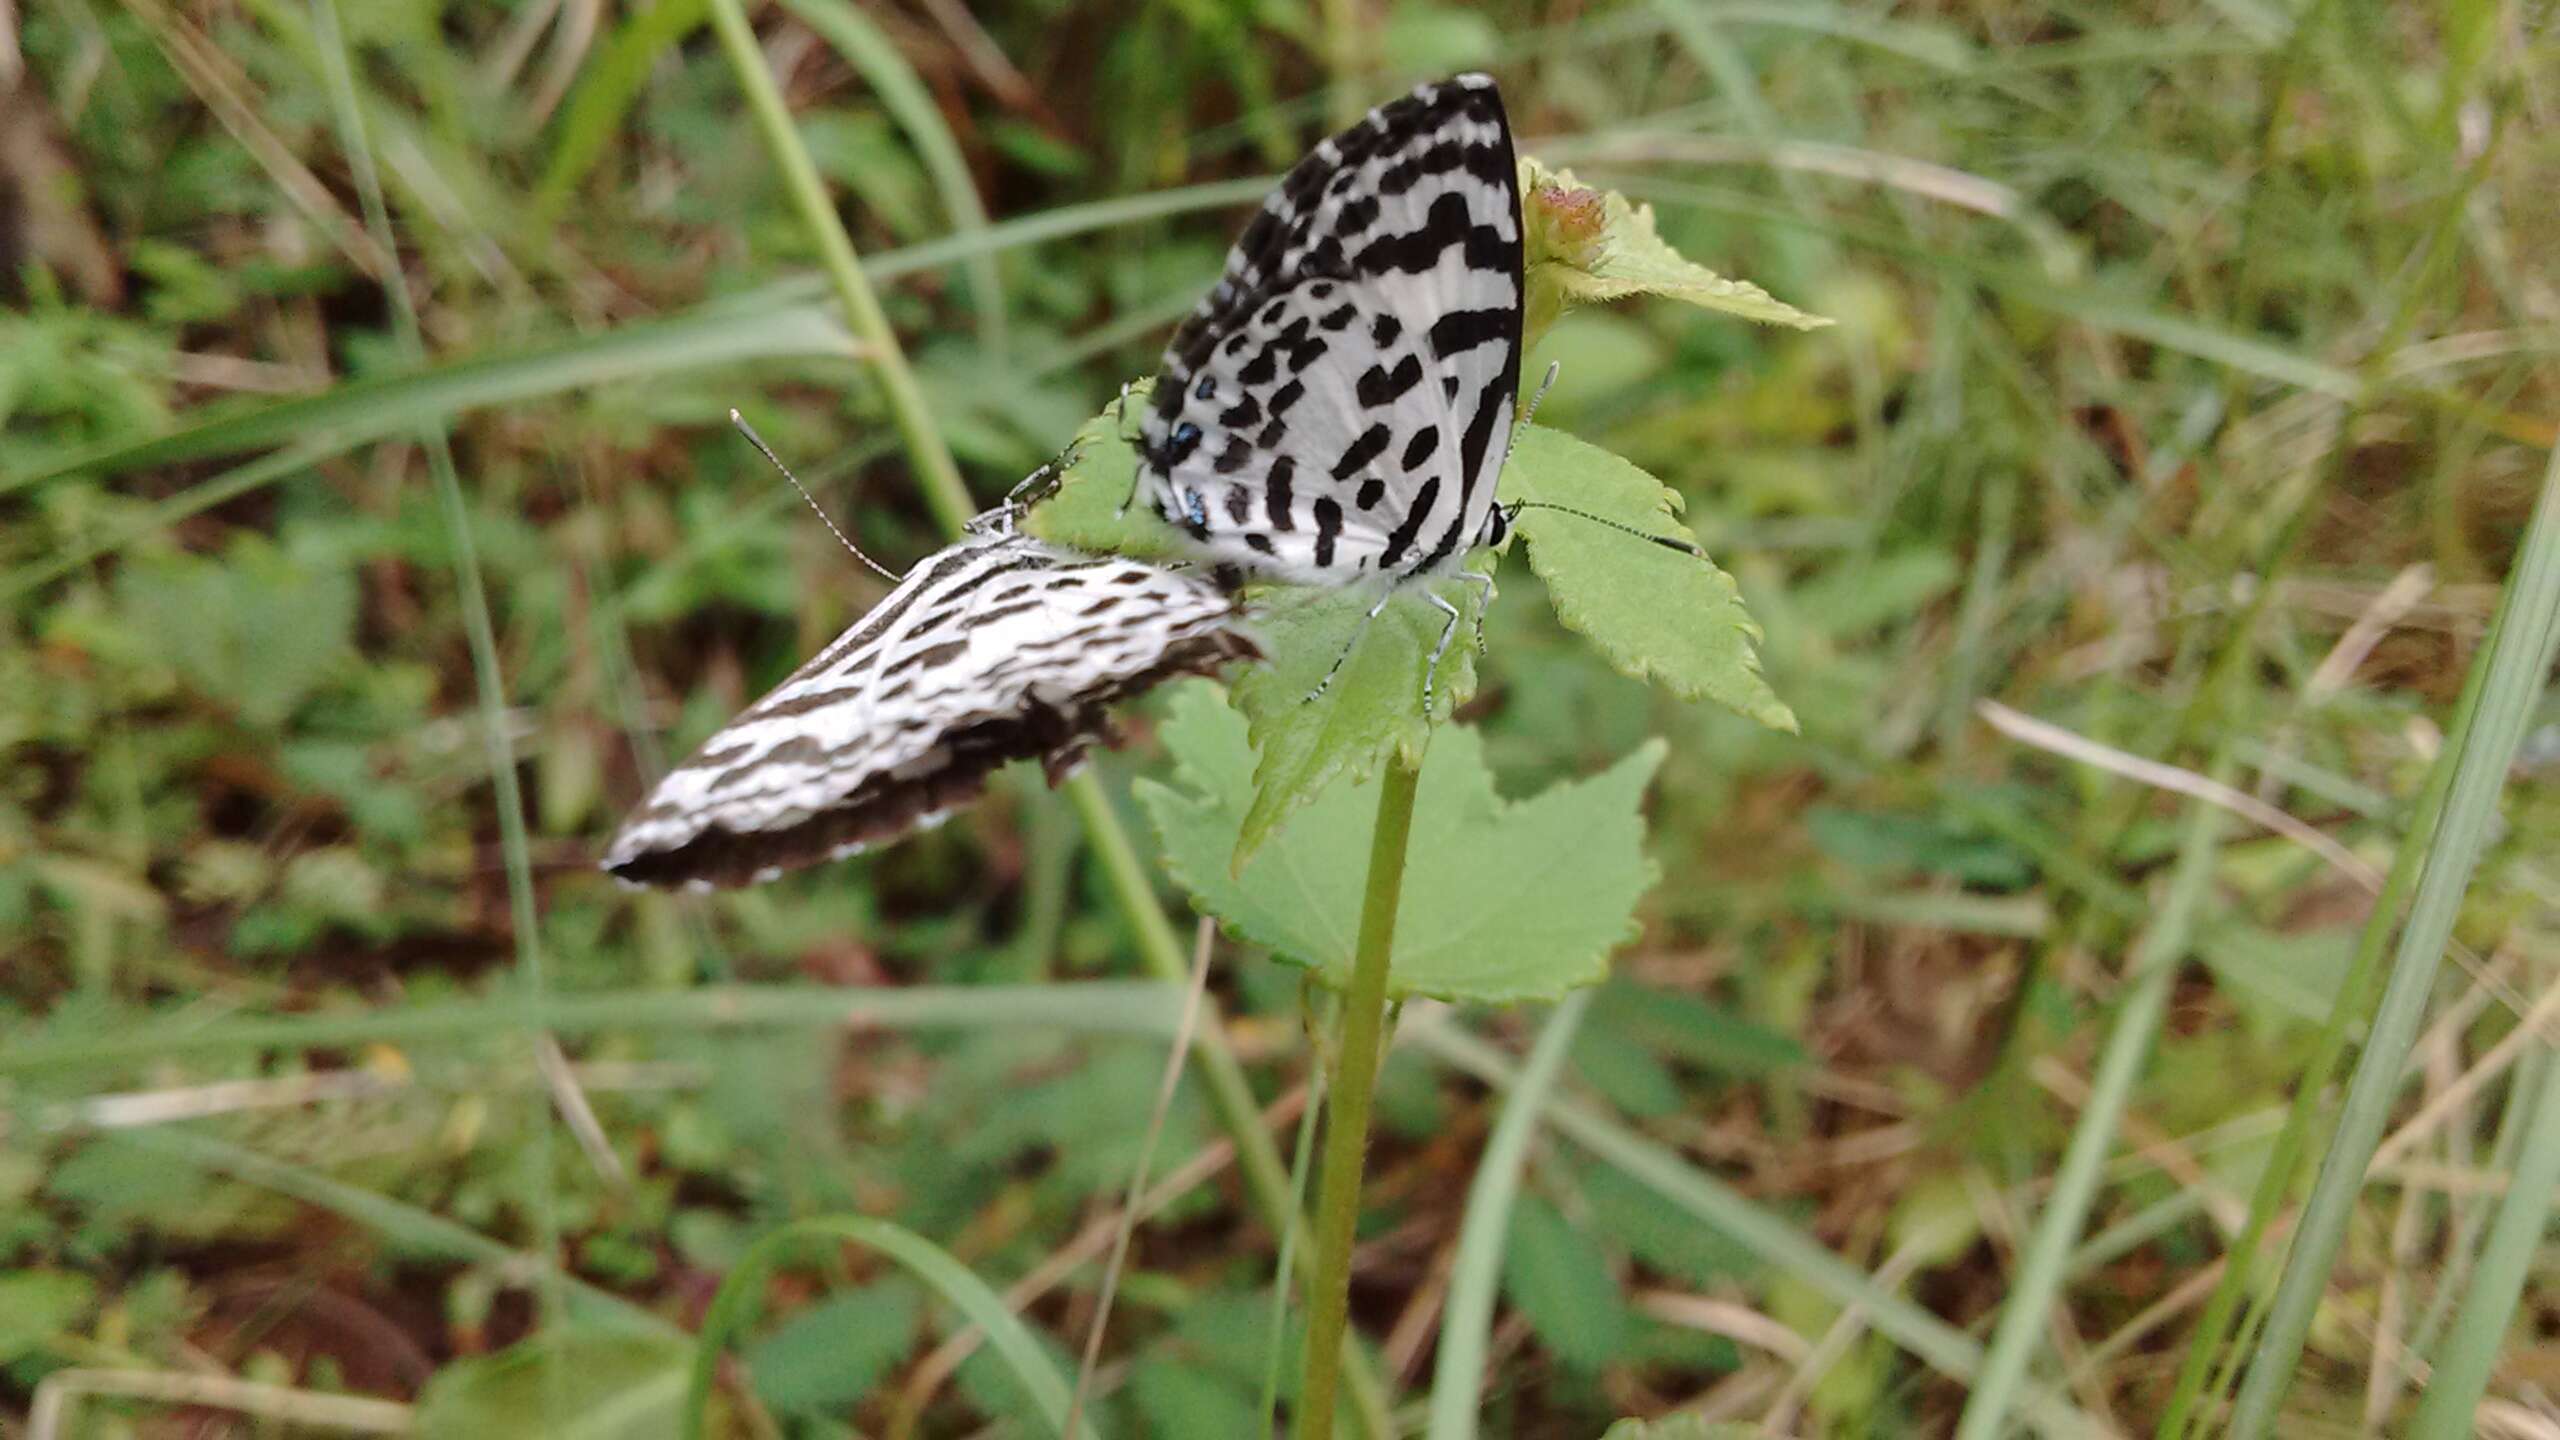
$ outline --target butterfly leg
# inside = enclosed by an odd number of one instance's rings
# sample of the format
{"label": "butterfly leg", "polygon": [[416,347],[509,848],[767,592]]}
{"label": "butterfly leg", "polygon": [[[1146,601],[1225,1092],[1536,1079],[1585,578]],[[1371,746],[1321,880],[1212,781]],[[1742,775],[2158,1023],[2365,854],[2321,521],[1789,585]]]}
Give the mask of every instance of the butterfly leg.
{"label": "butterfly leg", "polygon": [[1490,573],[1481,573],[1460,569],[1455,577],[1461,581],[1481,587],[1481,601],[1477,610],[1474,632],[1475,648],[1480,655],[1486,652],[1484,628],[1485,618],[1496,593],[1494,576]]}
{"label": "butterfly leg", "polygon": [[1461,613],[1456,606],[1435,592],[1425,589],[1424,594],[1433,606],[1446,614],[1447,618],[1429,659],[1423,685],[1423,709],[1426,720],[1430,713],[1437,669],[1462,618]]}
{"label": "butterfly leg", "polygon": [[1391,586],[1365,614],[1361,625],[1317,685],[1307,693],[1302,703],[1311,702],[1325,694],[1340,670],[1365,636],[1369,627],[1394,596],[1395,591]]}

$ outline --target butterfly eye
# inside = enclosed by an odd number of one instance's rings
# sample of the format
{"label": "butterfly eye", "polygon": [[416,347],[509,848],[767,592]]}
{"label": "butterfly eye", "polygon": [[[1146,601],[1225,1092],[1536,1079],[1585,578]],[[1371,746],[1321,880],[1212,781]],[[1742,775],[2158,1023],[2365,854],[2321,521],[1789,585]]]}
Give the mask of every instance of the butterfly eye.
{"label": "butterfly eye", "polygon": [[1215,377],[1203,375],[1193,391],[1195,398],[1205,402],[1213,399],[1217,389]]}

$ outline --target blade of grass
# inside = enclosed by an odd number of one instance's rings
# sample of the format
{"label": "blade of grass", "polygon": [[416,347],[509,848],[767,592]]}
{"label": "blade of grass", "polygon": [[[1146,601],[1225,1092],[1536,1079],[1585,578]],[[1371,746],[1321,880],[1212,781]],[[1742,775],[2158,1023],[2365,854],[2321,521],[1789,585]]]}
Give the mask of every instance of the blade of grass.
{"label": "blade of grass", "polygon": [[2378,1145],[2465,889],[2483,847],[2524,724],[2548,671],[2560,597],[2560,451],[2555,451],[2508,586],[2513,595],[2510,625],[2501,627],[2490,652],[2476,727],[2456,754],[2447,802],[2424,861],[2384,992],[2345,1097],[2335,1133],[2303,1211],[2260,1339],[2237,1397],[2228,1433],[2235,1440],[2256,1440],[2269,1432],[2278,1403],[2298,1365],[2304,1342],[2372,1154]]}
{"label": "blade of grass", "polygon": [[[1720,31],[1719,16],[1696,0],[1656,0],[1652,8],[1663,18],[1672,41],[1710,78],[1738,130],[1763,143],[1779,138],[1779,125],[1746,54]],[[1807,216],[1821,211],[1804,179],[1792,170],[1778,169],[1770,172],[1789,208]],[[1836,257],[1832,238],[1817,226],[1798,231],[1809,243],[1806,264],[1816,273],[1832,267]]]}
{"label": "blade of grass", "polygon": [[[862,266],[777,93],[737,0],[712,0],[714,24],[757,113],[765,141],[786,176],[804,223],[818,232],[830,279],[858,337],[871,347],[884,372],[905,378],[886,387],[902,440],[939,519],[956,534],[971,514],[966,491],[903,358],[903,351],[864,279]],[[1090,768],[1065,785],[1148,969],[1161,981],[1178,985],[1187,972],[1186,957],[1121,821]],[[1193,1049],[1220,1124],[1233,1141],[1258,1209],[1276,1234],[1285,1235],[1303,1223],[1277,1151],[1262,1127],[1250,1084],[1218,1025],[1204,1025]],[[1364,1432],[1376,1438],[1392,1433],[1384,1395],[1363,1357],[1347,1348],[1342,1364]],[[1142,203],[1108,210],[1108,214],[1153,213]]]}
{"label": "blade of grass", "polygon": [[136,469],[161,467],[289,442],[323,460],[369,441],[439,423],[462,411],[494,404],[517,403],[577,389],[762,359],[859,356],[860,348],[834,317],[806,305],[757,311],[719,305],[670,321],[650,322],[510,353],[351,381],[319,394],[223,411],[169,434],[138,442],[113,445],[0,480],[0,495],[73,472],[105,476]]}
{"label": "blade of grass", "polygon": [[[1054,1434],[1067,1435],[1068,1388],[1026,1327],[995,1292],[952,1255],[910,1230],[866,1216],[819,1217],[789,1224],[758,1240],[734,1265],[717,1292],[702,1324],[685,1410],[686,1440],[700,1440],[720,1355],[740,1333],[756,1307],[765,1278],[789,1250],[816,1242],[851,1244],[881,1253],[911,1273],[980,1330],[1033,1400]],[[1095,1435],[1086,1424],[1072,1432],[1081,1438]]]}
{"label": "blade of grass", "polygon": [[[430,424],[419,430],[452,553],[501,842],[517,971],[536,1011],[548,1001],[548,974],[541,945],[527,822],[512,748],[507,736],[507,700],[494,626],[464,494],[445,429]],[[399,349],[412,364],[424,366],[426,353],[417,307],[402,271],[380,180],[376,174],[336,0],[313,0],[311,12],[330,98],[367,229],[394,264],[385,277]],[[548,1092],[533,1102],[540,1106],[529,1162],[538,1178],[534,1209],[537,1242],[546,1258],[559,1254],[561,1234],[554,1162],[553,1105],[582,1106],[583,1102]],[[546,1271],[537,1328],[560,1320],[564,1299],[557,1272]],[[555,1038],[519,1023],[539,1065]]]}
{"label": "blade of grass", "polygon": [[[1267,1310],[1266,1349],[1262,1391],[1259,1402],[1260,1440],[1275,1440],[1286,1348],[1285,1322],[1293,1289],[1293,1266],[1303,1228],[1294,1225],[1281,1238],[1273,1266],[1271,1302]],[[1307,1096],[1293,1145],[1289,1178],[1292,1213],[1303,1209],[1306,1180],[1311,1171],[1317,1118],[1324,1102],[1322,1066],[1311,1067]],[[1329,1023],[1330,1016],[1318,1018],[1309,1007],[1311,1023]]]}
{"label": "blade of grass", "polygon": [[662,0],[627,20],[586,70],[560,113],[559,137],[535,191],[533,209],[545,229],[556,223],[570,195],[602,155],[662,53],[676,45],[707,19],[706,0]]}
{"label": "blade of grass", "polygon": [[[552,237],[530,224],[517,187],[506,182],[481,152],[462,140],[454,116],[460,91],[446,82],[458,77],[449,53],[419,47],[403,51],[410,93],[398,99],[369,91],[358,75],[356,100],[389,201],[398,203],[412,257],[424,257],[432,274],[467,267],[514,303],[530,306],[536,302],[523,271],[550,273],[559,255]],[[327,86],[330,47],[308,15],[308,6],[289,0],[239,0],[238,9],[278,44],[278,50]],[[405,106],[422,105],[427,113],[413,116]]]}
{"label": "blade of grass", "polygon": [[[51,1371],[35,1387],[27,1414],[25,1440],[60,1440],[64,1435],[85,1436],[99,1432],[75,1421],[76,1401],[90,1395],[194,1409],[229,1410],[260,1422],[259,1428],[330,1430],[359,1434],[408,1435],[415,1429],[414,1410],[409,1404],[234,1379],[221,1374],[186,1374],[149,1370],[72,1367]],[[132,1424],[130,1416],[120,1416],[121,1423]]]}
{"label": "blade of grass", "polygon": [[611,1031],[713,1031],[755,1027],[914,1030],[1027,1027],[1079,1033],[1165,1035],[1174,1029],[1179,991],[1157,981],[1093,981],[1051,985],[873,988],[802,985],[738,986],[597,993],[552,998],[537,1008],[520,995],[342,1013],[129,1022],[109,1033],[42,1038],[16,1035],[0,1048],[0,1074],[23,1074],[139,1063],[184,1055],[267,1050],[290,1052],[488,1036],[521,1026],[565,1034]]}
{"label": "blade of grass", "polygon": [[2477,1281],[2467,1288],[2427,1383],[2410,1435],[2416,1440],[2459,1440],[2474,1434],[2474,1416],[2518,1305],[2524,1281],[2535,1269],[2536,1253],[2547,1230],[2555,1184],[2560,1184],[2560,1064],[2546,1067],[2516,1168],[2473,1269]]}
{"label": "blade of grass", "polygon": [[[2231,1258],[2187,1344],[2187,1352],[2157,1434],[2165,1437],[2184,1435],[2242,1299],[2247,1296],[2265,1235],[2296,1181],[2321,1117],[2324,1096],[2363,1010],[2370,985],[2427,849],[2417,838],[2434,833],[2458,754],[2467,745],[2491,654],[2507,613],[2504,609],[2493,621],[2477,662],[2470,669],[2447,730],[2447,753],[2431,768],[2389,872],[2358,939],[2357,947],[2289,1106],[2287,1118],[2254,1191],[2246,1221],[2227,1248]],[[2209,1389],[2214,1396],[2224,1394],[2241,1361],[2236,1349]]]}
{"label": "blade of grass", "polygon": [[[906,134],[939,191],[955,234],[984,236],[989,222],[968,163],[940,110],[908,61],[871,20],[845,0],[784,0],[785,8],[811,27],[864,77],[884,109]],[[966,259],[972,300],[985,348],[1000,353],[1007,348],[1005,298],[992,251],[981,249]]]}
{"label": "blade of grass", "polygon": [[[2010,1285],[1994,1333],[1959,1423],[1957,1440],[1994,1440],[2017,1404],[2029,1364],[2063,1284],[2071,1251],[2099,1190],[2102,1169],[2165,1015],[2172,983],[2191,943],[2195,919],[2208,892],[2219,853],[2220,812],[2209,803],[2191,803],[2167,897],[2128,965],[2131,983],[2109,1035],[2052,1188]],[[2231,769],[2227,754],[2212,766],[2218,775]]]}
{"label": "blade of grass", "polygon": [[1558,1004],[1540,1030],[1481,1155],[1471,1182],[1438,1337],[1427,1440],[1474,1440],[1487,1365],[1489,1330],[1502,1272],[1512,1210],[1530,1142],[1558,1080],[1593,991],[1575,991]]}
{"label": "blade of grass", "polygon": [[146,515],[109,535],[13,573],[0,586],[0,605],[6,605],[100,559],[164,531],[183,520],[312,468],[334,448],[293,444],[191,486],[152,507]]}
{"label": "blade of grass", "polygon": [[956,532],[975,514],[975,506],[932,417],[930,410],[814,163],[798,134],[739,0],[710,0],[711,20],[786,191],[819,250],[825,274],[854,333],[870,346],[872,367],[928,503],[946,529]]}

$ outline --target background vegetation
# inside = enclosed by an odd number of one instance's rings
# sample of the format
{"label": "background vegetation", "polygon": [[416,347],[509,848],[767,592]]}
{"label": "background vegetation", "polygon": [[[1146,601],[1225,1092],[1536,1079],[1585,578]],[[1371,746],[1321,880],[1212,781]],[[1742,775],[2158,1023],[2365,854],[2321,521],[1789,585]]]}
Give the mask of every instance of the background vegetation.
{"label": "background vegetation", "polygon": [[[2547,7],[1722,3],[1259,6],[792,2],[755,11],[758,39],[976,495],[990,501],[1095,413],[1209,282],[1242,207],[1329,122],[1419,76],[1492,67],[1530,151],[1654,203],[1683,251],[1841,323],[1803,335],[1668,306],[1571,315],[1539,355],[1565,368],[1541,415],[1669,479],[1757,617],[1794,737],[1644,689],[1559,630],[1515,558],[1470,716],[1509,795],[1592,774],[1660,735],[1644,922],[1504,1138],[1525,1165],[1467,1403],[1488,1434],[1580,1438],[1679,1405],[1813,1435],[1990,1433],[2001,1412],[2056,1434],[2212,1427],[2216,1286],[2262,1302],[2305,1195],[2397,908],[2422,854],[2487,842],[2431,996],[2379,1153],[2280,1399],[2277,1434],[2401,1433],[2434,1364],[2485,1374],[2484,1433],[2559,1435],[2543,1210],[2560,1108],[2535,1031],[2559,966],[2550,731],[2528,735],[2496,814],[2434,836],[2449,754],[2507,756],[2450,725],[2555,444],[2560,45]],[[882,855],[716,901],[620,893],[589,862],[647,779],[881,592],[723,424],[741,406],[875,553],[912,558],[941,531],[696,0],[349,5],[277,0],[25,0],[0,40],[0,1094],[0,1412],[66,1433],[668,1433],[711,1292],[783,1220],[856,1213],[902,1224],[1011,1297],[1055,1356],[1079,1345],[1176,1015],[1070,808],[1026,785]],[[1191,1085],[1172,1104],[1097,1387],[1105,1435],[1250,1435],[1267,1362],[1274,1243],[1209,1105]],[[713,1423],[744,1435],[1046,1433],[993,1351],[963,1358],[943,1303],[870,1249],[799,1249],[759,1288]],[[1414,1011],[1383,1082],[1353,1314],[1400,1418],[1419,1425],[1475,1170],[1540,1013]],[[1310,1067],[1297,971],[1227,946],[1212,993],[1285,1153]],[[2540,692],[2545,632],[2518,621],[2481,714]],[[1167,771],[1145,715],[1103,773],[1142,844],[1129,778]]]}

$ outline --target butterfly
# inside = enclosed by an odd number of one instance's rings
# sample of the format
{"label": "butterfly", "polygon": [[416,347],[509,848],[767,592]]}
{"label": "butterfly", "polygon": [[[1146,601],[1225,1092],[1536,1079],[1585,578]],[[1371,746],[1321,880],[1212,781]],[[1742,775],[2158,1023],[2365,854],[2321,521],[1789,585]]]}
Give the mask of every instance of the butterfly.
{"label": "butterfly", "polygon": [[1211,673],[1230,660],[1259,658],[1229,594],[1203,575],[1116,556],[1084,554],[1042,542],[1016,528],[1021,506],[1010,501],[971,520],[960,540],[915,565],[879,604],[665,776],[614,837],[601,868],[630,883],[705,889],[763,882],[793,867],[843,857],[938,821],[982,791],[990,774],[1011,760],[1037,759],[1053,784],[1078,765],[1091,744],[1110,735],[1105,707],[1179,675]]}
{"label": "butterfly", "polygon": [[[1454,575],[1490,588],[1490,578],[1461,569],[1466,553],[1502,542],[1513,515],[1495,501],[1496,480],[1508,453],[1520,376],[1524,295],[1521,209],[1512,134],[1493,80],[1471,73],[1417,88],[1318,146],[1290,170],[1230,251],[1221,280],[1173,335],[1138,435],[1137,495],[1203,554],[1260,578],[1323,586],[1383,584],[1375,613],[1403,586]],[[1448,617],[1431,659],[1434,672],[1460,616],[1453,604],[1425,588],[1424,595]]]}

